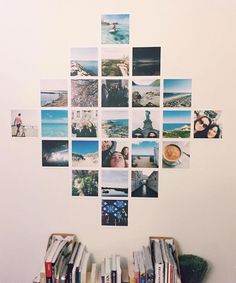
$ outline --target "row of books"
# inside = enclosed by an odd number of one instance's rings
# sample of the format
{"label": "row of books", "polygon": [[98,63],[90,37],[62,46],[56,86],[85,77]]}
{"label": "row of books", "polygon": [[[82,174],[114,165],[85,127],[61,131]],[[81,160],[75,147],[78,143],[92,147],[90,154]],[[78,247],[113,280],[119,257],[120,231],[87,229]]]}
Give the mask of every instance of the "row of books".
{"label": "row of books", "polygon": [[44,260],[44,270],[34,279],[33,283],[181,283],[176,247],[173,238],[166,238],[150,237],[150,246],[143,246],[141,250],[134,251],[132,260],[127,261],[126,259],[122,258],[123,261],[121,269],[121,259],[120,255],[114,255],[104,258],[101,264],[93,263],[91,255],[87,248],[83,243],[79,242],[74,234],[52,234],[49,239]]}

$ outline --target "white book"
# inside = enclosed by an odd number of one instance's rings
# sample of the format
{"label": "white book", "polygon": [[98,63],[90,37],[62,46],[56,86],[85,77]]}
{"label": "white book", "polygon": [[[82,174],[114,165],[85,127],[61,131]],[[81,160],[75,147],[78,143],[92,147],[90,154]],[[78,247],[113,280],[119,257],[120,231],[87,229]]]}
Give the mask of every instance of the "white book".
{"label": "white book", "polygon": [[96,263],[92,263],[91,272],[90,282],[92,283],[96,283],[97,271],[97,264]]}
{"label": "white book", "polygon": [[164,264],[164,283],[169,283],[169,265],[167,256],[165,247],[165,243],[164,239],[160,239],[160,245],[162,253]]}
{"label": "white book", "polygon": [[160,245],[160,241],[158,240],[153,240],[152,245],[154,260],[155,278],[155,283],[164,283],[164,265],[161,248]]}
{"label": "white book", "polygon": [[79,269],[80,275],[80,283],[86,283],[87,271],[89,263],[90,253],[87,251],[85,251],[85,253],[82,259],[82,261]]}
{"label": "white book", "polygon": [[79,268],[81,260],[81,259],[86,248],[84,244],[82,242],[80,246],[79,245],[79,250],[78,250],[76,258],[74,264],[72,271],[72,283],[75,283],[76,270],[77,266]]}
{"label": "white book", "polygon": [[120,283],[121,283],[121,268],[120,259],[120,255],[116,255],[116,263],[117,275],[116,279],[117,277],[117,281],[115,282]]}
{"label": "white book", "polygon": [[106,257],[105,260],[105,283],[111,283],[111,257]]}

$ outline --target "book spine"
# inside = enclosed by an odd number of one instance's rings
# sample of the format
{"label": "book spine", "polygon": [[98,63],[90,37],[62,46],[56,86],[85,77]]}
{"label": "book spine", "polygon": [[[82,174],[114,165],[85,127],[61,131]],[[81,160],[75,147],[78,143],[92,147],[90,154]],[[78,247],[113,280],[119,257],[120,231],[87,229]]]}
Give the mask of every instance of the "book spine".
{"label": "book spine", "polygon": [[46,279],[46,283],[52,283],[52,266],[51,262],[45,262],[45,271]]}
{"label": "book spine", "polygon": [[111,281],[112,283],[116,283],[117,279],[117,272],[113,270],[111,272]]}

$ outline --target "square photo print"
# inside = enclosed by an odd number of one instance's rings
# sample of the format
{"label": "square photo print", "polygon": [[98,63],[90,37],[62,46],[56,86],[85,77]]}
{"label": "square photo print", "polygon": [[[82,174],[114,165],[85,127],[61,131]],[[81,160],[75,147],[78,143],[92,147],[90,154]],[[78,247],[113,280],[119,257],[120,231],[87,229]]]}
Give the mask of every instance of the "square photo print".
{"label": "square photo print", "polygon": [[162,147],[162,164],[163,168],[189,168],[190,162],[190,142],[188,141],[169,141],[171,142],[164,141]]}
{"label": "square photo print", "polygon": [[158,168],[159,166],[159,143],[154,141],[140,141],[134,142],[133,140],[132,147],[132,167],[135,168]]}
{"label": "square photo print", "polygon": [[132,189],[131,196],[134,197],[138,197],[157,198],[158,196],[158,171],[154,171],[149,169],[143,169],[139,171],[132,171],[132,183],[131,187]]}
{"label": "square photo print", "polygon": [[41,107],[67,107],[68,105],[68,89],[67,80],[65,79],[45,79],[40,81],[40,89],[41,103]]}
{"label": "square photo print", "polygon": [[102,138],[128,138],[128,127],[129,121],[128,119],[129,115],[128,110],[103,110],[102,113]]}
{"label": "square photo print", "polygon": [[72,170],[72,196],[78,196],[82,197],[86,196],[91,197],[98,196],[98,171],[96,170]]}
{"label": "square photo print", "polygon": [[101,208],[101,212],[102,216],[101,218],[102,226],[128,226],[128,201],[126,200],[102,200]]}
{"label": "square photo print", "polygon": [[133,71],[132,75],[135,76],[160,76],[161,66],[161,47],[134,47],[133,50],[133,67],[132,71]]}
{"label": "square photo print", "polygon": [[71,48],[71,62],[70,60],[71,66],[70,75],[73,76],[98,76],[98,48],[94,48],[90,47],[91,48],[86,48],[80,47],[82,48]]}
{"label": "square photo print", "polygon": [[64,140],[42,140],[42,166],[49,167],[68,167],[69,165],[68,141]]}
{"label": "square photo print", "polygon": [[132,107],[159,107],[160,105],[160,80],[158,79],[142,79],[138,80],[133,80],[132,83]]}
{"label": "square photo print", "polygon": [[101,18],[101,38],[102,44],[129,44],[129,14],[111,14],[109,15],[102,15]]}
{"label": "square photo print", "polygon": [[41,110],[41,121],[42,133],[42,137],[67,137],[68,135],[68,111],[66,110]]}
{"label": "square photo print", "polygon": [[101,179],[101,193],[102,197],[128,197],[128,171],[124,170],[123,171],[119,170],[115,171],[111,170],[102,170]]}
{"label": "square photo print", "polygon": [[192,80],[190,79],[164,79],[164,85],[163,102],[163,106],[166,107],[191,107],[192,99]]}
{"label": "square photo print", "polygon": [[218,110],[195,110],[194,113],[194,138],[207,139],[221,139],[222,137],[222,111]]}
{"label": "square photo print", "polygon": [[14,137],[38,137],[38,124],[39,122],[38,111],[34,110],[11,110],[11,136]]}

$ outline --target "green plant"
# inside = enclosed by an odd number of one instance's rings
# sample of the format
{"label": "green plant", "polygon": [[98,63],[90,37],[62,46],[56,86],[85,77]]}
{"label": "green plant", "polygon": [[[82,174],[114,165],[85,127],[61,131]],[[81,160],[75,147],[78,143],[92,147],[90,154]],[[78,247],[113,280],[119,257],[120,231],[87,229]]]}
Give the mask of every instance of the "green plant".
{"label": "green plant", "polygon": [[208,264],[207,261],[200,257],[190,254],[179,255],[179,263],[180,267],[181,279],[182,283],[201,283],[205,275],[208,268]]}

